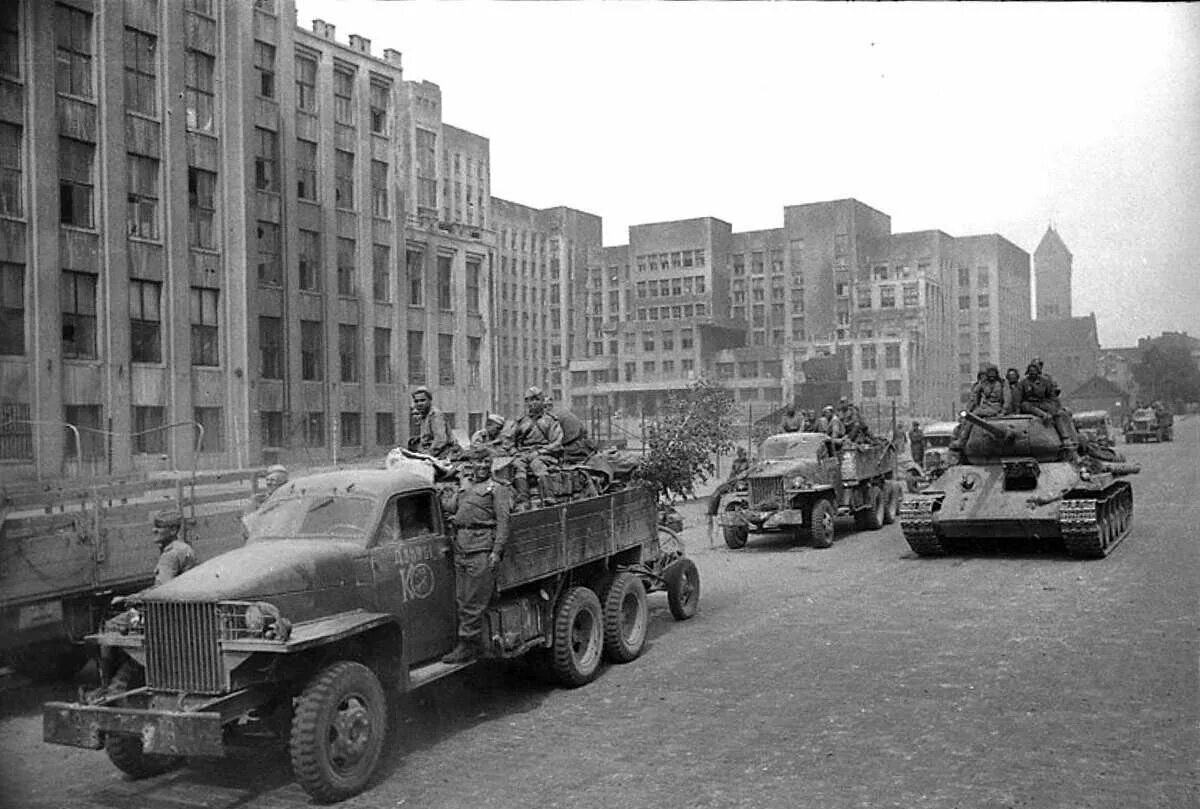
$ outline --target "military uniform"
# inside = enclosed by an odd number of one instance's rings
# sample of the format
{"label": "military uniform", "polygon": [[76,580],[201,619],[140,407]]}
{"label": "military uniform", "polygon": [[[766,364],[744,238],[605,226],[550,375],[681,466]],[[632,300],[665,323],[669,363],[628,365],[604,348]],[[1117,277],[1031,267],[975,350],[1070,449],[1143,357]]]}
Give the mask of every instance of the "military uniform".
{"label": "military uniform", "polygon": [[454,553],[456,598],[458,610],[458,646],[471,652],[462,660],[453,660],[447,655],[447,662],[464,662],[480,649],[482,643],[483,615],[491,599],[495,584],[495,575],[490,556],[501,557],[509,537],[509,520],[513,497],[507,486],[491,479],[471,483],[459,493],[457,507],[453,518],[456,528],[453,544]]}
{"label": "military uniform", "polygon": [[429,411],[419,419],[414,450],[438,458],[446,458],[455,446],[454,440],[443,413],[435,407],[431,407]]}
{"label": "military uniform", "polygon": [[1031,414],[1043,419],[1050,419],[1063,444],[1063,448],[1071,459],[1077,454],[1078,438],[1071,416],[1058,400],[1059,388],[1048,375],[1043,374],[1031,379],[1027,374],[1019,383],[1014,398],[1019,401],[1020,412]]}
{"label": "military uniform", "polygon": [[529,473],[539,479],[547,475],[551,468],[557,465],[563,454],[563,431],[559,422],[547,411],[536,418],[525,415],[517,422],[506,443],[513,456],[512,466],[515,483],[520,493],[527,495]]}
{"label": "military uniform", "polygon": [[196,566],[197,560],[194,552],[190,544],[180,538],[176,538],[162,549],[156,565],[155,574],[155,584],[160,585]]}
{"label": "military uniform", "polygon": [[785,413],[781,426],[782,431],[787,432],[798,432],[802,430],[804,423],[804,418],[802,414],[794,411],[790,413]]}
{"label": "military uniform", "polygon": [[595,453],[596,447],[587,434],[587,430],[582,421],[569,410],[559,410],[551,412],[551,417],[557,421],[562,432],[562,461],[569,464],[579,464],[584,462]]}

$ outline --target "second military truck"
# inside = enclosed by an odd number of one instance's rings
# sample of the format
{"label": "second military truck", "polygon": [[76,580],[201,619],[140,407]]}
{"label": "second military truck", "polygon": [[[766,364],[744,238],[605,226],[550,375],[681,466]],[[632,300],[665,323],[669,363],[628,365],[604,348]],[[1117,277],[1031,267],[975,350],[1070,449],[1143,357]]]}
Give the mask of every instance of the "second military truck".
{"label": "second military truck", "polygon": [[[404,467],[392,470],[337,471],[296,479],[275,492],[251,522],[249,541],[132,600],[124,632],[105,631],[96,640],[121,649],[144,667],[144,685],[91,702],[49,703],[44,708],[45,741],[106,751],[116,767],[137,778],[163,772],[185,756],[221,756],[229,734],[252,717],[277,730],[288,742],[294,775],[311,797],[326,802],[348,798],[366,786],[380,758],[388,717],[383,685],[412,690],[459,669],[438,661],[455,644],[457,618],[450,524],[431,481]],[[618,663],[640,655],[648,632],[647,591],[665,590],[672,615],[681,620],[695,614],[700,590],[697,570],[678,542],[659,541],[654,492],[637,486],[513,515],[510,536],[485,624],[486,656],[506,659],[529,653],[567,686],[580,686],[597,677],[602,655]]]}

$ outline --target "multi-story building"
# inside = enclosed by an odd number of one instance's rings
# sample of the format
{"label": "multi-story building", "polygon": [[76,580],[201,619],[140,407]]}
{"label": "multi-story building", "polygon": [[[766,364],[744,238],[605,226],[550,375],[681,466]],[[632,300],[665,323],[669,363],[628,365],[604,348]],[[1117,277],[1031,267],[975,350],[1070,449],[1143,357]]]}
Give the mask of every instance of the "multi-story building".
{"label": "multi-story building", "polygon": [[[579,312],[592,304],[585,269],[588,252],[601,245],[602,223],[598,216],[566,207],[538,209],[493,197],[491,201],[495,232],[499,235],[494,314],[492,326],[496,373],[494,407],[505,416],[523,413],[523,392],[530,386],[542,387],[557,403],[564,400],[562,379],[567,357],[582,355],[587,346],[586,333],[575,334],[575,324],[585,322]],[[615,279],[609,285],[614,291],[621,282]],[[618,268],[627,276],[629,267]]]}
{"label": "multi-story building", "polygon": [[1072,254],[1051,224],[1047,228],[1034,253],[1034,266],[1036,281],[1036,316],[1037,320],[1072,317]]}
{"label": "multi-story building", "polygon": [[[486,156],[467,197],[438,197],[438,148],[481,158],[487,142],[440,125],[440,105],[413,113],[398,51],[376,59],[366,38],[336,41],[333,26],[315,20],[313,32],[296,28],[290,0],[95,3],[85,0],[4,3],[0,15],[0,246],[4,325],[0,332],[1,461],[6,475],[246,465],[273,458],[317,461],[378,452],[404,438],[414,354],[439,371],[425,380],[461,421],[486,410],[490,349],[484,328],[493,247],[488,239]],[[427,341],[415,352],[412,333]],[[437,137],[416,142],[422,130]]]}
{"label": "multi-story building", "polygon": [[955,238],[955,246],[958,257],[954,290],[957,301],[959,399],[964,403],[969,400],[971,388],[982,365],[988,363],[997,364],[1002,375],[1007,367],[1015,367],[1022,371],[1034,352],[1031,339],[1030,294],[1030,258],[1028,253],[996,233]]}

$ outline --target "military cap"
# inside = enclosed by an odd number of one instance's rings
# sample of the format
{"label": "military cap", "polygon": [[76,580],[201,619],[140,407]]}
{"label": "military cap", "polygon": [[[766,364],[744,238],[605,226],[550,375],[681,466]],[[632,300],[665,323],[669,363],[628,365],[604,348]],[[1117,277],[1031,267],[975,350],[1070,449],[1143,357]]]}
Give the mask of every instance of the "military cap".
{"label": "military cap", "polygon": [[153,523],[154,527],[181,527],[183,522],[183,514],[177,509],[172,508],[158,511],[153,517]]}
{"label": "military cap", "polygon": [[431,398],[433,398],[429,388],[425,384],[417,387],[411,392],[411,396],[415,397],[418,394],[423,393]]}
{"label": "military cap", "polygon": [[274,464],[267,468],[266,475],[279,474],[287,475],[288,473],[286,467],[280,464]]}
{"label": "military cap", "polygon": [[525,399],[538,398],[543,398],[543,390],[536,386],[531,386],[526,391],[524,397]]}
{"label": "military cap", "polygon": [[496,413],[492,413],[487,416],[487,421],[494,423],[502,427],[506,424],[506,419],[501,415]]}

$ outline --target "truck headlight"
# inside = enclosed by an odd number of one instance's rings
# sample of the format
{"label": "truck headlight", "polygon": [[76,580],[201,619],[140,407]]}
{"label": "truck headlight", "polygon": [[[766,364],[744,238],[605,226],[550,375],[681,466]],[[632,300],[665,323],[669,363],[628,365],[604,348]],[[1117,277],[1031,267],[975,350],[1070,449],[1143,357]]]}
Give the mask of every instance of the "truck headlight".
{"label": "truck headlight", "polygon": [[290,637],[292,623],[282,616],[278,608],[267,602],[255,602],[248,604],[232,604],[232,619],[229,623],[233,638],[261,638],[266,640],[285,641]]}
{"label": "truck headlight", "polygon": [[803,488],[808,484],[804,476],[794,476],[788,480],[787,488],[795,490]]}

